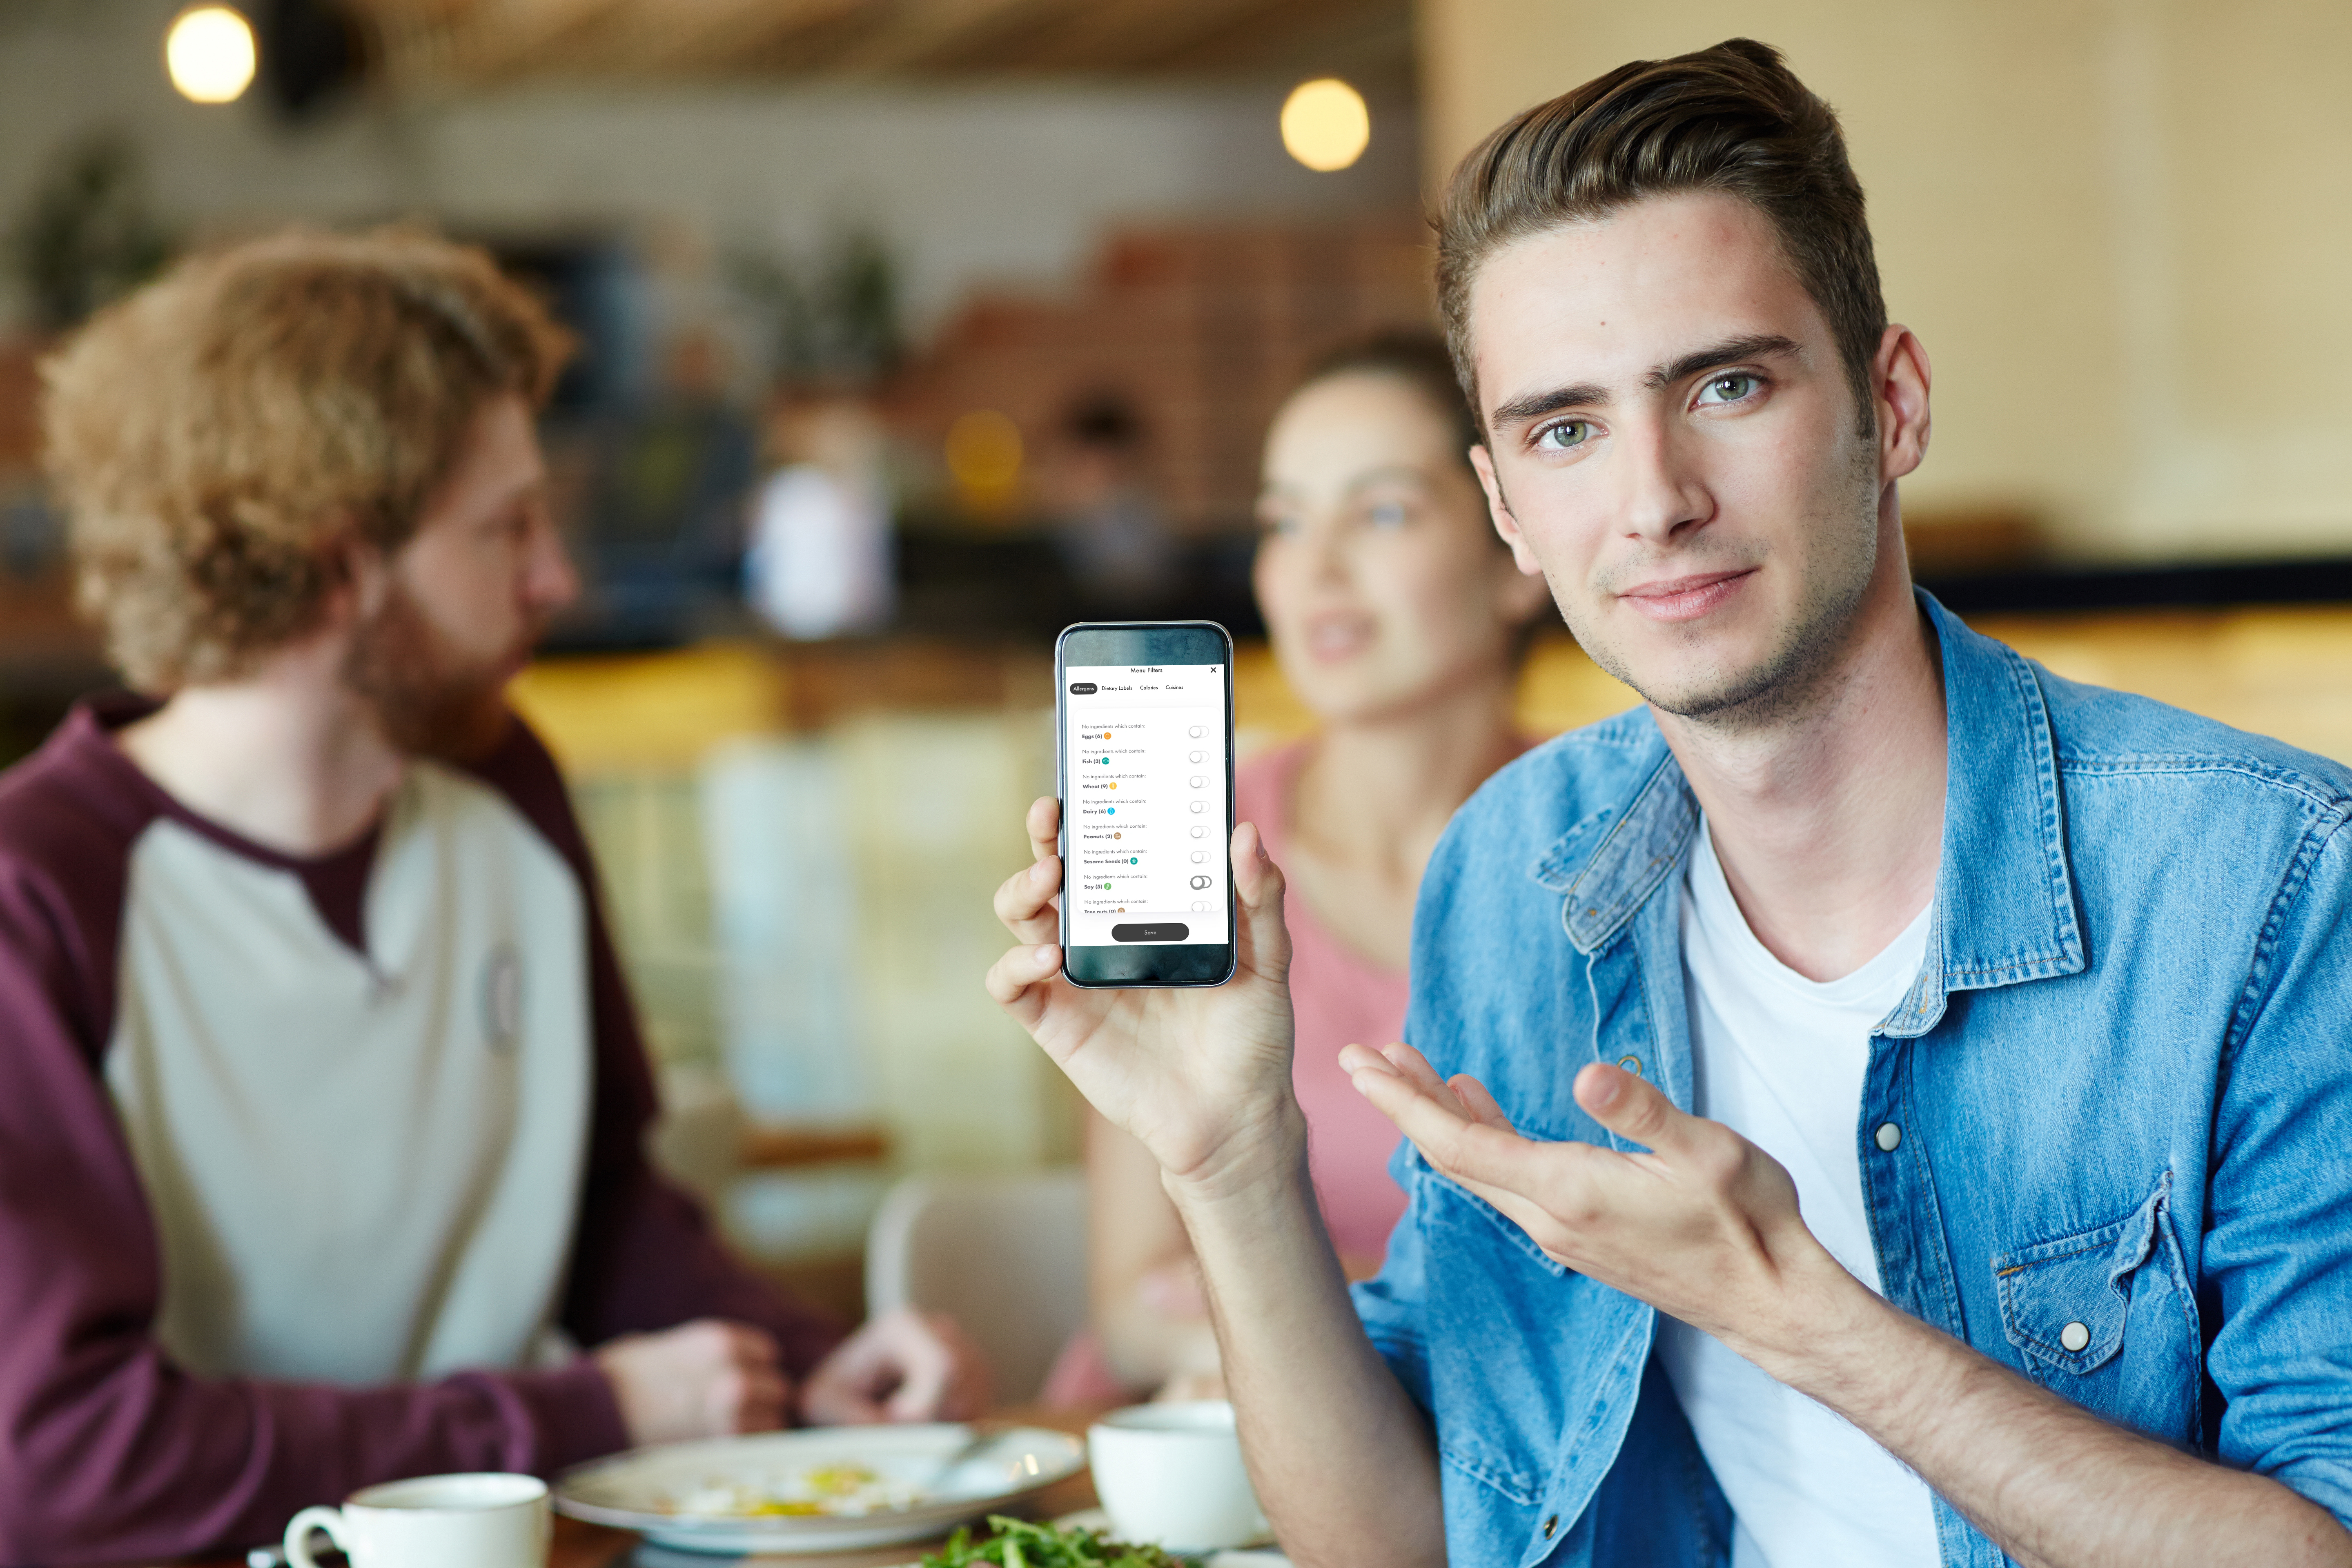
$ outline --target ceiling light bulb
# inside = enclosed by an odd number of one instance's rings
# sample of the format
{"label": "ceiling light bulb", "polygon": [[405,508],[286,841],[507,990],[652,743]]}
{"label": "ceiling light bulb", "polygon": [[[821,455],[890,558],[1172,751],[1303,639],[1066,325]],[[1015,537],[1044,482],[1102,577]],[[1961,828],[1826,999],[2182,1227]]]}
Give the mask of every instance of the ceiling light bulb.
{"label": "ceiling light bulb", "polygon": [[243,94],[257,73],[257,51],[254,32],[244,15],[224,5],[199,5],[182,11],[170,26],[165,41],[165,64],[173,87],[184,97],[196,103],[213,104],[232,102]]}
{"label": "ceiling light bulb", "polygon": [[1369,110],[1360,94],[1348,83],[1333,77],[1307,81],[1292,90],[1281,110],[1280,128],[1285,149],[1299,163],[1318,172],[1336,171],[1353,165],[1367,146],[1370,134]]}

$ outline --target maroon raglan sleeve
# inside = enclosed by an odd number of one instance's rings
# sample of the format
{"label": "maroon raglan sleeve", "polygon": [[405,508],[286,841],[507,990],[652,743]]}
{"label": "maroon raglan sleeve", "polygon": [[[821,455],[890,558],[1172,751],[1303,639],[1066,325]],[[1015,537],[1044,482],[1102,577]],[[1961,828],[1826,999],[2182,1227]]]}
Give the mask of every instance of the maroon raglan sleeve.
{"label": "maroon raglan sleeve", "polygon": [[830,1316],[782,1292],[735,1258],[714,1234],[699,1205],[654,1170],[644,1149],[657,1102],[638,1023],[605,921],[600,879],[553,760],[528,728],[518,722],[505,745],[478,769],[483,779],[506,794],[572,866],[583,885],[589,910],[595,1056],[593,1122],[564,1313],[564,1327],[579,1343],[592,1346],[620,1334],[664,1329],[698,1318],[720,1317],[764,1328],[777,1336],[787,1370],[799,1376],[815,1365],[843,1337],[843,1327]]}
{"label": "maroon raglan sleeve", "polygon": [[69,733],[0,783],[0,1564],[63,1566],[216,1552],[276,1539],[293,1511],[390,1477],[457,1470],[551,1471],[625,1445],[625,1436],[605,1380],[586,1362],[549,1373],[460,1374],[436,1383],[362,1389],[196,1377],[173,1363],[152,1337],[161,1289],[158,1245],[142,1185],[100,1076],[100,1058],[112,1026],[114,968],[129,847],[139,828],[136,809],[73,766]]}

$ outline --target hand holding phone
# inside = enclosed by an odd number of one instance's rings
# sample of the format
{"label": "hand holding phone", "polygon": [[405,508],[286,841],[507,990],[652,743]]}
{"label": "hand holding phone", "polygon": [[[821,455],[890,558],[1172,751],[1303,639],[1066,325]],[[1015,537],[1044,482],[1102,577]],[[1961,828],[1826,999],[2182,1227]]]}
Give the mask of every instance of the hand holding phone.
{"label": "hand holding phone", "polygon": [[1265,855],[1254,826],[1233,825],[1231,640],[1212,622],[1073,626],[1056,642],[1060,799],[1038,800],[1027,816],[1034,863],[999,889],[995,911],[1024,945],[1004,953],[987,976],[990,993],[1036,1038],[1101,1114],[1139,1139],[1174,1176],[1214,1178],[1237,1167],[1280,1180],[1296,1177],[1291,1144],[1304,1140],[1291,1079],[1293,1037],[1280,872]]}
{"label": "hand holding phone", "polygon": [[1105,1119],[1136,1136],[1171,1176],[1218,1183],[1295,1177],[1291,1158],[1303,1153],[1303,1127],[1292,1086],[1292,1015],[1286,979],[1290,948],[1282,918],[1282,874],[1263,854],[1254,826],[1244,825],[1222,846],[1234,895],[1235,965],[1229,984],[1171,988],[1077,986],[1065,976],[1056,897],[1062,887],[1060,804],[1049,797],[1036,801],[1026,817],[1034,863],[1003,883],[995,898],[995,912],[1021,943],[1001,956],[985,979],[990,994],[1035,1038]]}

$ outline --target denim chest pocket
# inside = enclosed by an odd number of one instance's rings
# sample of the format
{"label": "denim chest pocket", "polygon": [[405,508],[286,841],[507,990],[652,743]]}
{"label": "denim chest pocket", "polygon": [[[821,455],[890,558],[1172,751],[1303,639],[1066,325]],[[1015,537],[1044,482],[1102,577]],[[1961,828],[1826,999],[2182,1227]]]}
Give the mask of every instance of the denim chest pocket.
{"label": "denim chest pocket", "polygon": [[2102,1416],[2170,1442],[2193,1445],[2200,1436],[2199,1336],[2194,1300],[2168,1221],[2169,1173],[2132,1213],[2103,1226],[2017,1248],[1993,1258],[2005,1334],[2037,1383]]}
{"label": "denim chest pocket", "polygon": [[1425,1188],[1417,1200],[1426,1252],[1432,1404],[1441,1457],[1444,1463],[1522,1509],[1535,1505],[1566,1418],[1564,1387],[1576,1381],[1561,1363],[1576,1358],[1580,1302],[1574,1275],[1549,1258],[1510,1220],[1442,1176],[1423,1171]]}

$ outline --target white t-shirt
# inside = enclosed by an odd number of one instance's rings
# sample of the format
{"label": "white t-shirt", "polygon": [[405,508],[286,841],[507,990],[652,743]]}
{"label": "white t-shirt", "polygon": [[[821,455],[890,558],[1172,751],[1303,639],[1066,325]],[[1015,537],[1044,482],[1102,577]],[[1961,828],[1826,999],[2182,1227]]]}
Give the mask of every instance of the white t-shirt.
{"label": "white t-shirt", "polygon": [[[1914,984],[1924,959],[1930,916],[1927,909],[1884,951],[1851,975],[1815,984],[1780,963],[1754,936],[1733,898],[1703,820],[1685,884],[1681,924],[1697,1113],[1731,1126],[1788,1168],[1808,1226],[1840,1263],[1875,1292],[1881,1289],[1862,1189],[1857,1123],[1872,1033]],[[1843,1417],[1770,1377],[1713,1337],[1661,1315],[1660,1354],[1702,1450],[1737,1515],[1732,1568],[1933,1568],[1939,1561],[1929,1489],[1914,1474]]]}

